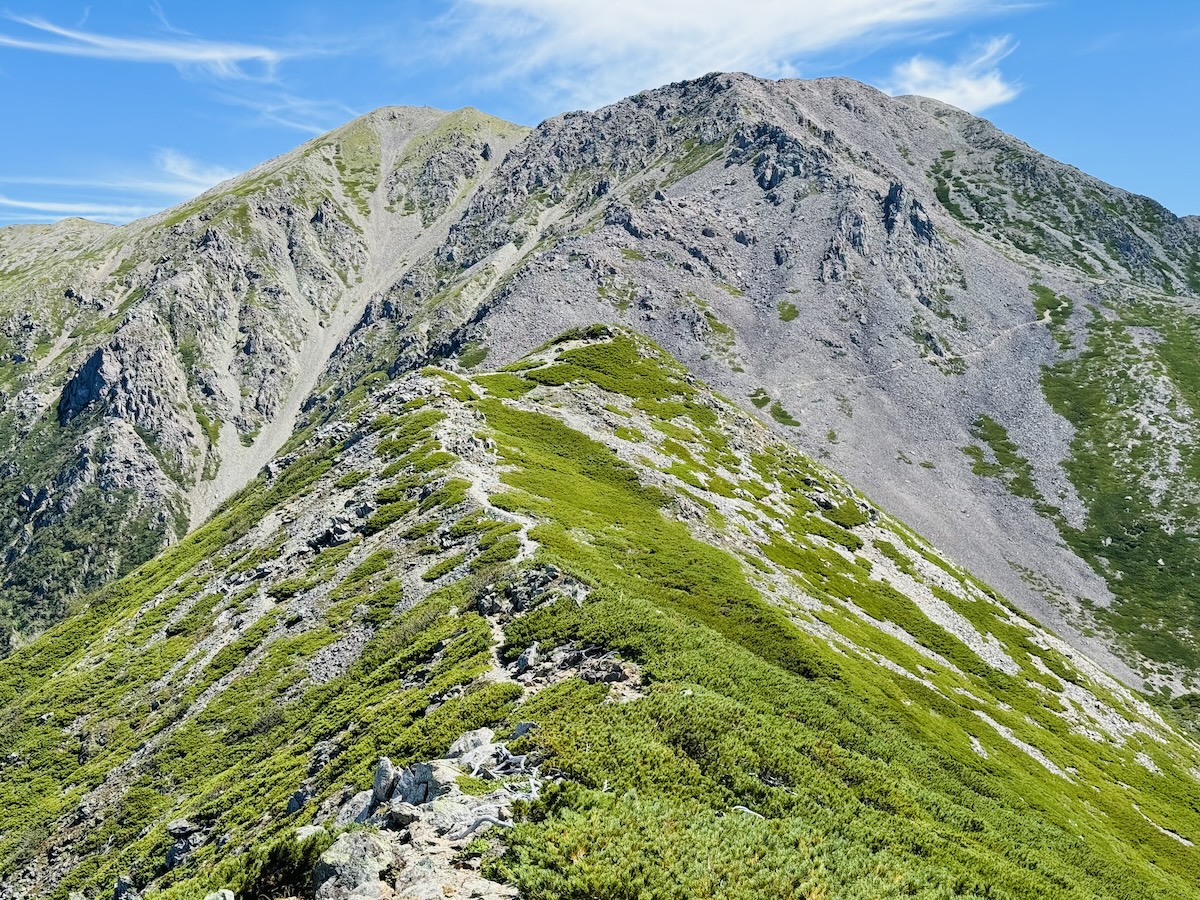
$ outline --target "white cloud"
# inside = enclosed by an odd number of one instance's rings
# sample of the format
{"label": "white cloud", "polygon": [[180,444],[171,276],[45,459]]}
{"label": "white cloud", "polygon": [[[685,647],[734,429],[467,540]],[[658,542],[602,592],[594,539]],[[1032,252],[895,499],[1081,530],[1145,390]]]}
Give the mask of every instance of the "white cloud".
{"label": "white cloud", "polygon": [[719,70],[744,70],[771,77],[792,76],[796,59],[848,45],[885,42],[945,24],[949,20],[981,15],[1004,8],[1002,0],[690,0],[461,0],[446,22],[459,32],[458,52],[468,49],[496,59],[492,77],[503,82],[519,78],[536,80],[546,97],[589,106],[611,101],[639,89]]}
{"label": "white cloud", "polygon": [[345,104],[335,101],[314,100],[294,95],[281,90],[266,90],[240,93],[220,92],[215,96],[222,102],[252,110],[262,121],[312,135],[320,135],[361,114]]}
{"label": "white cloud", "polygon": [[59,26],[40,18],[9,15],[7,18],[38,33],[37,37],[21,37],[0,33],[0,46],[54,54],[131,62],[169,64],[184,69],[199,69],[221,78],[242,78],[253,77],[246,65],[253,64],[261,77],[271,77],[277,64],[295,52],[251,44],[212,41],[187,36],[165,39],[118,37]]}
{"label": "white cloud", "polygon": [[997,65],[1017,47],[1008,36],[994,38],[951,64],[918,55],[896,66],[886,87],[892,94],[916,94],[938,99],[972,113],[976,113],[1014,99],[1020,91],[1020,86],[1007,80]]}
{"label": "white cloud", "polygon": [[165,148],[156,154],[153,170],[143,174],[106,176],[87,178],[21,176],[0,176],[0,183],[62,187],[85,187],[107,192],[138,193],[156,194],[187,199],[223,181],[233,177],[239,173],[224,167],[197,161],[173,149]]}
{"label": "white cloud", "polygon": [[143,173],[110,175],[84,178],[0,176],[0,184],[43,187],[50,196],[32,199],[0,195],[0,225],[16,222],[53,220],[66,216],[77,216],[118,223],[123,223],[158,212],[167,205],[192,198],[237,173],[220,166],[201,162],[167,147],[157,153],[153,165]]}
{"label": "white cloud", "polygon": [[238,173],[232,170],[216,165],[199,162],[173,149],[167,148],[159,151],[156,158],[157,165],[164,173],[179,179],[178,184],[186,187],[193,191],[202,191],[233,177]]}
{"label": "white cloud", "polygon": [[56,218],[67,216],[98,217],[116,221],[127,221],[137,217],[151,214],[159,210],[155,207],[85,203],[65,203],[52,201],[16,200],[0,194],[0,208],[22,210],[31,213],[44,213]]}

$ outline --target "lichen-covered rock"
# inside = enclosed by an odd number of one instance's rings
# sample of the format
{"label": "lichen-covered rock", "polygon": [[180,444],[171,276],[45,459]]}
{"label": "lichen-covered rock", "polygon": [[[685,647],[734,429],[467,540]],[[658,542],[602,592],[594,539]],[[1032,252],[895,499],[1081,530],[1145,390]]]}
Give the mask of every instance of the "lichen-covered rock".
{"label": "lichen-covered rock", "polygon": [[335,827],[343,827],[353,823],[361,823],[366,821],[370,814],[374,801],[374,794],[372,790],[364,790],[354,795],[345,802],[338,811],[335,821]]}
{"label": "lichen-covered rock", "polygon": [[385,838],[372,832],[359,830],[342,834],[320,857],[313,873],[316,900],[349,900],[353,898],[383,898],[392,896],[386,882],[399,864],[393,844]]}

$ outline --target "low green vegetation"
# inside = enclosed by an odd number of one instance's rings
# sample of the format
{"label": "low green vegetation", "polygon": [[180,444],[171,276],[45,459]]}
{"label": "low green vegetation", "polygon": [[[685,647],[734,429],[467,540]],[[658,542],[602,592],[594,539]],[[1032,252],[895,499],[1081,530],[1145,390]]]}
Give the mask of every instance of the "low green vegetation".
{"label": "low green vegetation", "polygon": [[[1117,602],[1095,612],[1129,647],[1155,664],[1185,666],[1195,672],[1200,663],[1200,614],[1193,600],[1195,580],[1200,576],[1200,541],[1190,523],[1200,518],[1197,501],[1200,473],[1196,412],[1200,407],[1200,333],[1191,317],[1159,302],[1126,305],[1116,318],[1093,317],[1082,353],[1044,370],[1042,386],[1047,400],[1076,429],[1064,468],[1088,510],[1085,522],[1078,528],[1059,522],[1065,541],[1106,580]],[[1165,391],[1173,398],[1160,407],[1146,407],[1146,398]],[[1140,343],[1133,337],[1139,330],[1157,337]]]}
{"label": "low green vegetation", "polygon": [[793,417],[783,406],[778,400],[771,403],[769,411],[772,418],[776,421],[787,426],[796,427],[800,426],[801,422]]}
{"label": "low green vegetation", "polygon": [[458,362],[461,367],[465,369],[472,369],[480,365],[486,358],[489,352],[489,348],[481,342],[475,341],[466,345],[460,352],[458,356]]}
{"label": "low green vegetation", "polygon": [[1034,296],[1034,309],[1038,319],[1043,320],[1063,351],[1073,350],[1074,342],[1066,326],[1074,308],[1070,298],[1059,295],[1044,285],[1034,283],[1029,287]]}
{"label": "low green vegetation", "polygon": [[[1200,837],[1197,752],[1061,657],[995,593],[946,561],[831,475],[713,396],[646,338],[602,327],[572,332],[505,373],[465,377],[429,368],[410,405],[393,398],[336,440],[307,435],[292,448],[294,462],[231,499],[210,523],[83,606],[76,615],[0,662],[0,759],[20,762],[0,770],[0,871],[18,871],[69,825],[84,796],[99,797],[94,825],[71,836],[87,855],[48,895],[108,895],[119,873],[171,900],[229,887],[243,897],[294,894],[331,835],[298,845],[292,834],[346,787],[365,788],[380,755],[400,764],[438,757],[468,728],[537,723],[512,749],[533,755],[549,780],[537,800],[518,805],[514,827],[481,834],[473,850],[487,874],[541,898],[937,897],[1078,900],[1196,896],[1197,850],[1170,836]],[[638,668],[638,698],[608,703],[609,685],[569,677],[532,693],[493,670],[493,652],[509,663],[532,645],[596,647]],[[319,508],[326,490],[354,491],[381,512],[344,545],[299,548],[298,510]],[[546,566],[587,588],[586,597],[550,592],[515,618],[483,616],[481,599]],[[1066,682],[1147,730],[1094,739],[1072,723],[1086,712],[1063,689]],[[165,870],[166,823],[181,816],[204,823],[210,837],[181,867]],[[496,462],[458,460],[445,433],[465,421]],[[312,660],[351,634],[365,643],[342,667],[310,669]],[[672,466],[666,473],[630,454],[630,439]],[[297,814],[285,810],[299,784],[315,795]],[[994,452],[1002,437],[984,425],[979,439]],[[479,793],[488,785],[464,775],[462,789]],[[96,793],[113,771],[126,781]],[[626,434],[611,433],[615,408]]]}
{"label": "low green vegetation", "polygon": [[378,134],[367,121],[360,121],[350,125],[335,146],[334,162],[344,190],[360,214],[365,217],[370,215],[369,199],[378,186],[380,178],[381,154]]}
{"label": "low green vegetation", "polygon": [[1053,517],[1058,516],[1058,509],[1047,503],[1036,486],[1032,466],[1022,454],[1017,444],[1011,440],[1006,429],[988,415],[980,415],[971,426],[971,435],[982,442],[963,447],[963,451],[972,461],[972,470],[974,474],[998,479],[1011,494],[1034,501],[1035,507],[1043,514]]}
{"label": "low green vegetation", "polygon": [[[965,740],[947,757],[947,721],[976,734],[978,718],[905,679],[881,685],[850,659],[838,659],[794,631],[781,642],[772,616],[739,572],[654,510],[664,502],[606,449],[549,417],[488,400],[480,404],[511,469],[503,478],[513,492],[494,501],[547,523],[532,530],[545,559],[596,586],[583,609],[565,600],[515,621],[505,632],[508,659],[536,640],[553,646],[569,640],[609,648],[640,662],[653,685],[645,700],[617,707],[601,703],[604,691],[572,681],[542,695],[521,710],[540,724],[530,739],[569,778],[566,785],[528,808],[524,823],[505,835],[508,853],[492,865],[491,873],[546,896],[621,896],[661,891],[664,896],[757,896],[802,886],[825,896],[898,896],[953,882],[964,896],[1025,896],[1050,886],[1062,896],[1156,895],[1141,878],[1164,875],[1146,856],[1104,855],[1078,841],[1075,815],[1096,802],[1091,787],[1106,778],[1080,775],[1078,790],[1057,782],[1044,803],[1032,785],[1053,777],[1023,754],[990,742],[986,764]],[[826,536],[810,516],[787,533],[809,551],[782,542],[764,550],[809,576],[818,596],[846,596],[870,617],[893,622],[988,692],[1052,727],[1040,741],[1083,749],[1024,683],[994,670],[957,639],[925,617],[911,600],[811,542]],[[1019,627],[1004,626],[1002,609],[942,592],[949,601],[1026,658],[1038,650]],[[848,500],[823,512],[850,540],[869,516]],[[839,765],[814,764],[814,752],[833,731]],[[874,719],[874,710],[896,710],[895,689],[914,701],[900,718]],[[906,553],[889,544],[888,557],[917,572]],[[1105,808],[1115,813],[1124,800],[1106,792]],[[836,627],[854,630],[849,617],[831,615]],[[754,846],[756,865],[747,868],[743,848]],[[1027,677],[1039,684],[1047,678],[1030,665]],[[1039,847],[1037,867],[1027,865],[1030,847]],[[737,623],[748,614],[758,625],[745,631]],[[1094,828],[1107,829],[1104,818],[1086,814]],[[664,833],[662,821],[692,823]],[[656,861],[629,870],[628,859]],[[767,818],[728,811],[743,806]],[[781,477],[772,458],[762,470]],[[897,645],[888,656],[908,658]]]}

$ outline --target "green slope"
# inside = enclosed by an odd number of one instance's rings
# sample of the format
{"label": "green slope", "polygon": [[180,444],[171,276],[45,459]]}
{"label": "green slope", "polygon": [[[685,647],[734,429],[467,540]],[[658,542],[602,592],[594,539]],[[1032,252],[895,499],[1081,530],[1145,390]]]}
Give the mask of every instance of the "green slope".
{"label": "green slope", "polygon": [[[468,728],[538,723],[517,743],[559,781],[499,836],[487,872],[532,897],[1197,897],[1200,866],[1200,751],[1142,703],[831,475],[708,391],[643,337],[599,328],[567,335],[505,371],[468,377],[432,369],[394,382],[371,378],[199,531],[97,596],[78,614],[0,663],[0,819],[0,885],[49,897],[106,896],[123,873],[157,897],[195,897],[222,886],[258,897],[294,832],[345,786],[365,787],[380,755],[400,763],[437,757]],[[572,678],[535,690],[509,677],[505,665],[533,643],[601,647],[640,669],[639,698],[609,703],[609,687]],[[183,815],[204,825],[208,840],[182,866],[166,870],[167,822]],[[512,617],[491,612],[486,598],[541,577],[587,590],[546,589]],[[327,524],[360,511],[351,540],[331,543]],[[316,796],[297,813],[286,813],[288,797],[308,777]]]}

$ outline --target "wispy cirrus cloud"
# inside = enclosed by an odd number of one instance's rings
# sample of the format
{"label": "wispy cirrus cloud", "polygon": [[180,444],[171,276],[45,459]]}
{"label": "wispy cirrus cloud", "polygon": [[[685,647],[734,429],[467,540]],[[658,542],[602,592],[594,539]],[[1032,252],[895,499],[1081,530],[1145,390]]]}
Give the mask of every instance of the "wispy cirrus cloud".
{"label": "wispy cirrus cloud", "polygon": [[281,90],[265,90],[252,92],[221,92],[216,98],[228,104],[250,110],[263,122],[276,125],[311,135],[319,135],[362,113],[339,101],[309,99]]}
{"label": "wispy cirrus cloud", "polygon": [[174,149],[163,148],[156,155],[156,164],[162,172],[177,179],[176,184],[194,192],[205,190],[238,174],[234,171],[218,165],[198,161]]}
{"label": "wispy cirrus cloud", "polygon": [[457,37],[452,52],[474,52],[495,59],[492,79],[535,84],[552,99],[590,106],[613,100],[638,89],[719,70],[744,70],[767,76],[783,77],[795,74],[799,62],[821,53],[861,43],[884,43],[940,27],[949,21],[984,15],[1011,6],[1001,0],[742,0],[736,4],[724,0],[578,0],[461,0],[443,22]]}
{"label": "wispy cirrus cloud", "polygon": [[172,196],[187,199],[239,174],[227,168],[195,160],[173,149],[165,148],[156,152],[153,167],[144,174],[121,174],[88,178],[29,176],[0,176],[0,184],[66,187],[88,187],[109,191],[124,191]]}
{"label": "wispy cirrus cloud", "polygon": [[[17,200],[0,194],[0,208],[18,210],[28,214],[43,214],[56,218],[67,216],[76,216],[117,221],[126,221],[158,211],[157,207],[150,206],[116,205],[93,203],[68,203],[39,200]],[[21,219],[28,219],[31,215],[21,215]]]}
{"label": "wispy cirrus cloud", "polygon": [[895,94],[917,94],[938,99],[972,113],[977,113],[1015,98],[1021,90],[1020,84],[1009,81],[1000,70],[999,64],[1017,48],[1010,36],[994,38],[973,48],[952,64],[918,55],[899,64],[894,68],[886,89]]}
{"label": "wispy cirrus cloud", "polygon": [[220,78],[272,78],[279,62],[306,51],[270,47],[256,44],[207,40],[176,32],[171,38],[124,37],[60,26],[41,18],[8,14],[4,17],[27,30],[25,35],[0,32],[0,46],[37,52],[126,62],[168,64],[181,69],[196,69]]}
{"label": "wispy cirrus cloud", "polygon": [[[15,197],[0,193],[0,225],[21,221],[44,221],[65,216],[76,216],[118,223],[122,223],[157,212],[169,205],[195,196],[237,174],[229,169],[193,159],[173,149],[163,148],[156,153],[153,163],[142,172],[102,175],[91,177],[0,176],[0,183],[17,189],[39,187],[41,197]],[[79,199],[81,192],[88,199]]]}

